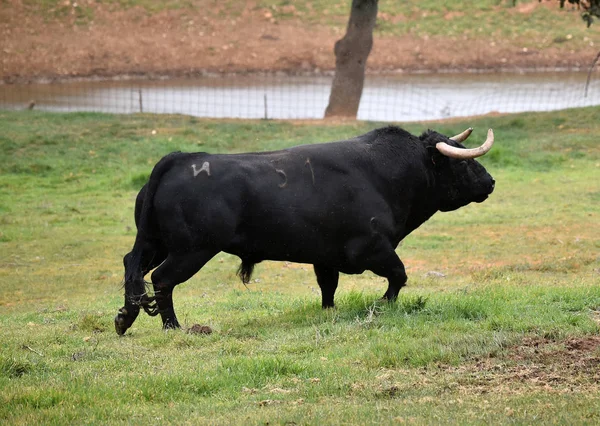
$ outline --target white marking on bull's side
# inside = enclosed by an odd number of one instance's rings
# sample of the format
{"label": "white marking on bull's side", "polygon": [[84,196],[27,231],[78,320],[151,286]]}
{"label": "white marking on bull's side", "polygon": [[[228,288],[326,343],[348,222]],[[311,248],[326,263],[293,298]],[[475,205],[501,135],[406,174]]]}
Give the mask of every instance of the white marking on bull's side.
{"label": "white marking on bull's side", "polygon": [[283,170],[281,169],[275,169],[275,171],[283,177],[284,181],[283,183],[277,185],[281,188],[284,188],[287,184],[287,176]]}
{"label": "white marking on bull's side", "polygon": [[306,166],[307,164],[311,172],[312,178],[312,182],[314,186],[315,182],[315,177],[313,168],[309,157],[307,157],[305,164]]}
{"label": "white marking on bull's side", "polygon": [[195,177],[202,172],[206,172],[209,177],[211,175],[210,170],[210,165],[208,162],[204,162],[199,170],[196,170],[196,164],[192,164],[193,174],[194,172],[194,177]]}

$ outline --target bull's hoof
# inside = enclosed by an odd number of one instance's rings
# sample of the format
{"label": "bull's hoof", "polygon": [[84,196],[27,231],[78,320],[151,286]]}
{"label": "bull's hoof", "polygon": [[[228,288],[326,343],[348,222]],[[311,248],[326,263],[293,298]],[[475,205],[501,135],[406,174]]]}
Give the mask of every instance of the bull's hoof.
{"label": "bull's hoof", "polygon": [[123,335],[126,331],[128,327],[125,324],[125,320],[122,314],[117,314],[114,320],[116,333],[119,335]]}
{"label": "bull's hoof", "polygon": [[168,318],[170,319],[166,319],[163,323],[163,329],[164,331],[180,329],[181,327],[177,319],[175,318]]}
{"label": "bull's hoof", "polygon": [[131,306],[129,307],[124,307],[120,309],[114,320],[115,325],[115,329],[118,335],[123,335],[131,326],[137,317],[139,313],[139,307],[135,306]]}

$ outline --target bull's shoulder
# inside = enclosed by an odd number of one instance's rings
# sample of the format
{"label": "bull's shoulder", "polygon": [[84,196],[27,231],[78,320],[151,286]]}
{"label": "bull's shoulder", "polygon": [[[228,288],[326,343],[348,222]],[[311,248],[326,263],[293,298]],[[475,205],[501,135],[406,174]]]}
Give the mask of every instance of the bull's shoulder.
{"label": "bull's shoulder", "polygon": [[371,144],[379,142],[395,141],[396,142],[417,140],[417,138],[409,132],[398,126],[388,126],[376,129],[375,129],[353,139],[363,143]]}

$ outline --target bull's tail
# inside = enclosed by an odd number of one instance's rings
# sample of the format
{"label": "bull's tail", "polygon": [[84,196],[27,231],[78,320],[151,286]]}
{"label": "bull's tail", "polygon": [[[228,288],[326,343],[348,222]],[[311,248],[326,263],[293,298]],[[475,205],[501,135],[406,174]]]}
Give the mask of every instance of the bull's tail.
{"label": "bull's tail", "polygon": [[249,283],[255,266],[255,263],[247,259],[242,259],[242,263],[240,265],[238,269],[237,274],[239,276],[243,283],[245,285]]}

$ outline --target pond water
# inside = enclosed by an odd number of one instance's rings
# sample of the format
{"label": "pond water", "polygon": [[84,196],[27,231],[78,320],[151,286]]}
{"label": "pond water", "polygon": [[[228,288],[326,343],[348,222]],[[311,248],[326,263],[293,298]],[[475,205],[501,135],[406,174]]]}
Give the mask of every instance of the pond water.
{"label": "pond water", "polygon": [[[44,84],[0,84],[0,109],[24,109],[31,101],[35,101],[35,109],[54,111],[91,111],[121,113],[149,112],[154,113],[176,113],[202,117],[313,119],[322,118],[328,102],[332,76],[295,76],[256,75],[248,76],[203,77],[194,79],[94,81]],[[485,114],[495,112],[543,111],[595,105],[600,104],[600,73],[593,73],[586,97],[584,93],[587,73],[556,73],[412,74],[367,76],[358,115],[359,119],[377,121],[416,121]]]}

